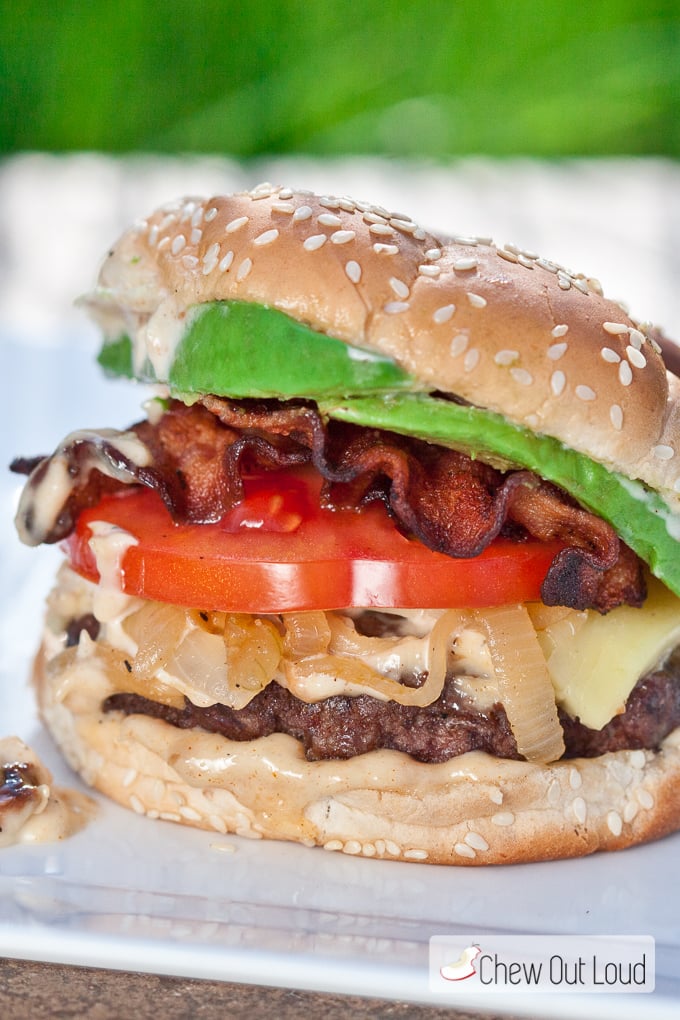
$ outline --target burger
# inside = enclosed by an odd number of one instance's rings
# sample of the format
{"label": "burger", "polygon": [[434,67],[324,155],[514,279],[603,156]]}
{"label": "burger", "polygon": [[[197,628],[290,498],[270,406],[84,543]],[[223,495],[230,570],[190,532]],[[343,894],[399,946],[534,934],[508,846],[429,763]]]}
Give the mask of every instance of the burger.
{"label": "burger", "polygon": [[61,542],[66,555],[49,602],[34,678],[42,717],[71,765],[87,782],[140,814],[248,837],[289,840],[366,857],[468,865],[544,860],[618,849],[666,835],[680,825],[680,383],[665,367],[658,336],[603,296],[597,281],[514,245],[479,237],[433,235],[406,215],[353,199],[265,185],[237,195],[170,203],[124,233],[104,260],[97,286],[83,301],[104,331],[99,361],[108,373],[149,384],[143,419],[123,431],[107,428],[73,432],[46,458],[18,458],[13,469],[28,475],[16,519],[20,538],[30,545]]}

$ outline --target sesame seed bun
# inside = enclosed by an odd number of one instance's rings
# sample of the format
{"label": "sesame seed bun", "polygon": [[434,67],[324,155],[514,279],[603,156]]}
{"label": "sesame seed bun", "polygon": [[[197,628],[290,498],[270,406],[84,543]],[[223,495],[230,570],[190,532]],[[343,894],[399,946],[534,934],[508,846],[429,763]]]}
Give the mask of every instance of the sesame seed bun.
{"label": "sesame seed bun", "polygon": [[428,387],[450,393],[501,414],[513,422],[554,437],[628,477],[639,479],[660,492],[674,510],[680,506],[680,384],[666,373],[658,344],[614,302],[605,300],[596,281],[511,245],[496,245],[487,238],[444,239],[422,230],[405,215],[345,198],[326,197],[264,185],[252,191],[224,197],[186,200],[164,207],[123,235],[106,260],[90,306],[111,335],[125,331],[140,345],[157,343],[157,323],[180,325],[188,308],[206,301],[237,299],[271,305],[324,334],[388,355]]}
{"label": "sesame seed bun", "polygon": [[135,812],[222,833],[292,841],[361,856],[443,864],[474,865],[507,864],[585,855],[600,850],[616,850],[663,836],[677,828],[680,811],[680,729],[676,729],[656,751],[621,751],[590,759],[575,759],[542,766],[495,758],[483,752],[470,752],[443,764],[422,764],[397,751],[375,751],[341,763],[331,761],[307,762],[298,741],[281,733],[242,743],[202,731],[177,729],[155,718],[101,712],[102,700],[115,690],[116,679],[109,665],[98,666],[92,658],[46,662],[44,647],[35,664],[35,680],[43,718],[72,767],[91,785]]}

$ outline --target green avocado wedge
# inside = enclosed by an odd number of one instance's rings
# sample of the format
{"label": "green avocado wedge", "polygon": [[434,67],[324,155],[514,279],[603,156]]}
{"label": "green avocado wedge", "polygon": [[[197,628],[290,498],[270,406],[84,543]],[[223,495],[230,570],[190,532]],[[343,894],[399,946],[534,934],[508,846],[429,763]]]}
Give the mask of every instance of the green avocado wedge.
{"label": "green avocado wedge", "polygon": [[659,495],[641,484],[609,471],[606,467],[567,447],[554,438],[530,432],[489,411],[422,394],[411,393],[379,398],[353,398],[338,402],[319,402],[320,411],[326,416],[362,425],[389,430],[461,450],[479,460],[526,468],[561,487],[587,508],[610,523],[627,544],[648,564],[652,572],[680,597],[680,519],[673,515]]}
{"label": "green avocado wedge", "polygon": [[[173,395],[181,397],[203,392],[235,398],[302,397],[310,398],[343,396],[349,393],[376,394],[415,388],[416,382],[391,359],[319,333],[278,310],[248,302],[225,301],[208,303],[188,311],[188,326],[176,348],[167,379],[157,377],[148,361],[141,375],[141,381],[167,383]],[[132,347],[129,337],[123,336],[103,346],[98,361],[107,373],[133,378]]]}
{"label": "green avocado wedge", "polygon": [[252,303],[224,300],[188,310],[186,330],[177,347],[166,378],[159,378],[148,361],[141,372],[134,372],[132,343],[126,335],[105,343],[97,360],[108,374],[167,384],[172,394],[190,404],[203,393],[236,398],[304,398],[315,400],[324,416],[404,434],[456,449],[502,468],[526,468],[561,487],[591,511],[609,522],[623,539],[676,595],[680,596],[680,522],[657,493],[604,467],[552,438],[514,425],[496,413],[418,392],[418,382],[391,360],[319,333],[280,311]]}

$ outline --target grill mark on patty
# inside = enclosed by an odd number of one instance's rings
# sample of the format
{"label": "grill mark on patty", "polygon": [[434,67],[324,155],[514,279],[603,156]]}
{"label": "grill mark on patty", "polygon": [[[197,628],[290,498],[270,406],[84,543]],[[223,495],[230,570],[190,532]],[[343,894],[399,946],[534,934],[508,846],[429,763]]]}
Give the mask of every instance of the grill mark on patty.
{"label": "grill mark on patty", "polygon": [[[503,706],[497,705],[486,711],[479,711],[460,696],[453,677],[448,677],[440,697],[429,706],[420,707],[380,701],[366,695],[351,697],[338,695],[317,703],[304,703],[273,681],[244,708],[237,711],[221,705],[199,708],[187,700],[183,709],[173,708],[130,693],[114,694],[105,700],[103,710],[153,716],[180,728],[196,727],[242,742],[277,732],[287,733],[301,742],[308,760],[345,759],[381,748],[403,751],[419,762],[440,763],[472,750],[480,750],[501,758],[520,758]],[[680,722],[680,649],[676,649],[663,666],[642,678],[631,692],[624,712],[614,717],[601,731],[592,730],[560,711],[565,738],[565,758],[598,756],[606,752],[625,749],[656,748]]]}

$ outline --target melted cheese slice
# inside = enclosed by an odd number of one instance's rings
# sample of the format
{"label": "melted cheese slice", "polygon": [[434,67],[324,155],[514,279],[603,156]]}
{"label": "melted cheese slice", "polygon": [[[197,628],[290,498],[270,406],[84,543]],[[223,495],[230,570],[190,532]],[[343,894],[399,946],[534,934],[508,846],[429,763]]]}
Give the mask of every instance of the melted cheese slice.
{"label": "melted cheese slice", "polygon": [[564,710],[590,728],[599,730],[616,715],[624,711],[627,698],[640,677],[654,669],[680,640],[680,600],[658,581],[650,578],[648,598],[642,609],[623,606],[604,616],[592,611],[568,612],[553,624],[540,629],[536,620],[538,635],[556,693],[556,701]]}

